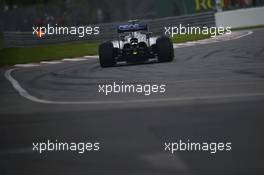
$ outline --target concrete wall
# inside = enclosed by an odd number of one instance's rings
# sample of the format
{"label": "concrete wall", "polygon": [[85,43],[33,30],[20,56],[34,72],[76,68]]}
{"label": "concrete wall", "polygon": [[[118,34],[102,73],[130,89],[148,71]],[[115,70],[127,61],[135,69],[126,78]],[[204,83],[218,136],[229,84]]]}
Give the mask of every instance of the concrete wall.
{"label": "concrete wall", "polygon": [[258,8],[253,8],[234,10],[230,11],[218,12],[215,14],[216,26],[218,27],[220,26],[227,27],[229,26],[233,28],[245,27],[252,26],[264,25],[264,7],[256,7]]}

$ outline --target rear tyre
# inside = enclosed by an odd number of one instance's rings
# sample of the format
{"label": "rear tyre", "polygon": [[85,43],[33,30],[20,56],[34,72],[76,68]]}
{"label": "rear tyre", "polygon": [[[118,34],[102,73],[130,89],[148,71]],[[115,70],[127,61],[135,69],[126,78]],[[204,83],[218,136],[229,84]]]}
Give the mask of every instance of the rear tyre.
{"label": "rear tyre", "polygon": [[104,42],[106,43],[102,43],[99,47],[99,59],[101,67],[111,67],[115,65],[116,63],[116,61],[114,55],[114,51],[112,42]]}
{"label": "rear tyre", "polygon": [[156,49],[159,63],[160,62],[169,62],[173,61],[174,57],[174,53],[172,41],[168,37],[162,36],[163,37],[159,37],[156,42]]}

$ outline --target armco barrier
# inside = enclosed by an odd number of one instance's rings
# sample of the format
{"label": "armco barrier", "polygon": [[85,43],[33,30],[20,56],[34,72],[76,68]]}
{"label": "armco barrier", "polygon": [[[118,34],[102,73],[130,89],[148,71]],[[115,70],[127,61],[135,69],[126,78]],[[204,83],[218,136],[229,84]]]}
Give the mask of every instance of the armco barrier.
{"label": "armco barrier", "polygon": [[[32,35],[33,30],[28,32],[3,32],[4,42],[4,47],[8,48],[9,47],[18,47],[31,46],[35,46],[43,44],[50,44],[70,42],[78,41],[97,40],[101,41],[104,40],[109,40],[117,38],[116,28],[119,23],[108,23],[102,24],[95,25],[100,27],[100,35],[85,35],[85,37],[81,38],[77,36],[69,35],[49,35],[44,38],[39,38]],[[191,26],[205,26],[209,27],[211,26],[215,26],[214,12],[207,12],[203,13],[200,13],[189,15],[170,17],[155,19],[141,20],[148,24],[150,31],[156,34],[163,34],[165,26],[177,26],[180,24],[185,25],[189,24]]]}

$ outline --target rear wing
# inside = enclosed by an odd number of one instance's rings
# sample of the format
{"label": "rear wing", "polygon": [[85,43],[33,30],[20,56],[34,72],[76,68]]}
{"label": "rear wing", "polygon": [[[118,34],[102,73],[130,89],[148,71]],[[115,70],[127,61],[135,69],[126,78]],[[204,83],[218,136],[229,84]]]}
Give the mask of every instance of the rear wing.
{"label": "rear wing", "polygon": [[148,28],[147,24],[137,23],[138,24],[133,24],[119,25],[117,28],[117,32],[120,33],[128,32],[141,31],[148,31]]}

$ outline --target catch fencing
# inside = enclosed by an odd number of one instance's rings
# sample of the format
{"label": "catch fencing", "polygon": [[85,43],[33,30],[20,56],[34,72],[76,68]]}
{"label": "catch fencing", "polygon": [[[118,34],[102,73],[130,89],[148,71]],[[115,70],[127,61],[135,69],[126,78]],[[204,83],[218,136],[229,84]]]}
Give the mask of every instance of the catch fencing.
{"label": "catch fencing", "polygon": [[[5,48],[13,47],[17,47],[36,46],[44,44],[53,44],[70,42],[87,41],[102,41],[116,39],[117,35],[116,29],[118,24],[123,24],[124,22],[119,23],[107,23],[95,25],[100,27],[100,35],[86,35],[82,38],[75,35],[46,35],[42,38],[37,37],[32,34],[34,30],[27,32],[19,32],[15,31],[3,32],[4,44]],[[184,25],[197,26],[205,26],[210,27],[215,26],[215,22],[214,11],[199,13],[188,15],[170,17],[154,19],[142,20],[141,22],[147,23],[149,27],[149,31],[150,31],[157,35],[164,33],[164,27],[173,26],[179,26],[180,24]],[[90,26],[95,26],[94,24]]]}

